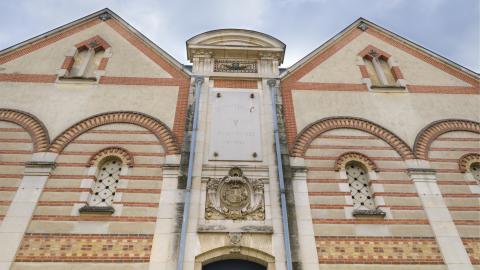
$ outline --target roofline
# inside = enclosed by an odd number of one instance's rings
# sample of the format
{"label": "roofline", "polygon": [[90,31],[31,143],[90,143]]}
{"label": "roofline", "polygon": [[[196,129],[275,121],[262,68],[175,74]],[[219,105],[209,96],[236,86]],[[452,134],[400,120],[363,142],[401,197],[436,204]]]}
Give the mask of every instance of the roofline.
{"label": "roofline", "polygon": [[336,35],[329,39],[321,45],[302,58],[294,64],[286,69],[281,75],[280,78],[283,79],[310,60],[311,58],[319,53],[349,31],[350,31],[362,22],[367,24],[406,43],[411,46],[422,51],[430,56],[434,57],[442,62],[455,68],[462,72],[464,72],[478,80],[480,75],[480,74],[455,62],[432,51],[424,47],[378,25],[360,16],[359,18],[336,34]]}
{"label": "roofline", "polygon": [[242,31],[251,33],[256,34],[262,35],[270,39],[272,39],[276,41],[282,45],[283,49],[285,49],[287,45],[277,38],[265,33],[253,30],[248,29],[234,28],[221,28],[219,29],[215,29],[200,33],[188,39],[186,42],[187,46],[190,42],[190,41],[202,35],[209,34],[216,32],[225,31]]}
{"label": "roofline", "polygon": [[32,44],[42,39],[44,39],[60,32],[73,26],[77,24],[97,17],[103,14],[107,13],[113,18],[122,23],[125,27],[143,40],[151,47],[167,59],[168,62],[175,66],[181,71],[190,76],[193,74],[190,71],[184,68],[182,64],[152,41],[135,28],[114,12],[108,8],[105,8],[100,10],[86,16],[80,18],[71,22],[58,27],[29,39],[13,45],[2,50],[0,50],[0,56],[8,53],[27,45]]}

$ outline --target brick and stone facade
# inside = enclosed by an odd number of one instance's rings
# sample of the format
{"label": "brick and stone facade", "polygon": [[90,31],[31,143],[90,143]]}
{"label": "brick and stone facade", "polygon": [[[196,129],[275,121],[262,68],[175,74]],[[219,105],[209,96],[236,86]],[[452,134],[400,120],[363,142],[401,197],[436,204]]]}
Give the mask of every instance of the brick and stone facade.
{"label": "brick and stone facade", "polygon": [[[187,53],[191,66],[179,63],[107,8],[0,52],[0,243],[0,269],[30,270],[43,269],[167,269],[200,270],[211,263],[249,261],[267,270],[372,269],[420,269],[447,270],[480,269],[480,90],[479,75],[363,19],[358,20],[290,68],[281,69],[286,45],[272,36],[253,31],[236,29],[212,30],[187,40]],[[279,177],[277,157],[281,156],[283,177]],[[100,196],[99,206],[91,204],[90,196]],[[278,131],[280,152],[277,156],[275,145]],[[93,76],[82,76],[88,68]]]}

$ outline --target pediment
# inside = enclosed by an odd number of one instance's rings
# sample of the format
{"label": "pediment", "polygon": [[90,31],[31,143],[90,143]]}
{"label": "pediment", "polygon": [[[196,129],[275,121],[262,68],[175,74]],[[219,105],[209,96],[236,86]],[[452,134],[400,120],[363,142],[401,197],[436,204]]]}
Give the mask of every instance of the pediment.
{"label": "pediment", "polygon": [[192,54],[205,53],[214,54],[220,52],[219,55],[224,57],[230,53],[237,54],[240,52],[249,52],[248,55],[251,56],[260,53],[275,53],[276,57],[281,61],[283,61],[283,55],[286,47],[284,43],[277,39],[269,35],[263,33],[250,30],[240,29],[218,29],[199,34],[191,38],[187,42],[187,55],[189,60],[192,60]]}
{"label": "pediment", "polygon": [[193,37],[187,41],[188,45],[220,46],[256,47],[265,48],[278,48],[282,49],[285,48],[285,44],[273,37],[263,33],[249,30],[239,29],[221,29],[206,32]]}

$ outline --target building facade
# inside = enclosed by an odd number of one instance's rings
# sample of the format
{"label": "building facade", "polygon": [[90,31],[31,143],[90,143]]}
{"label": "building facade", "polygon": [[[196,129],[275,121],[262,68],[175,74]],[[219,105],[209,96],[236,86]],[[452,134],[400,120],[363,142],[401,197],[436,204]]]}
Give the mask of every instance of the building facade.
{"label": "building facade", "polygon": [[189,65],[179,63],[110,10],[105,9],[0,52],[0,243],[0,269],[168,269],[187,270],[244,269],[293,270],[346,269],[480,269],[480,96],[479,75],[366,20],[362,17],[288,69],[281,69],[286,45],[274,37],[250,30],[224,29],[201,33],[186,42]]}

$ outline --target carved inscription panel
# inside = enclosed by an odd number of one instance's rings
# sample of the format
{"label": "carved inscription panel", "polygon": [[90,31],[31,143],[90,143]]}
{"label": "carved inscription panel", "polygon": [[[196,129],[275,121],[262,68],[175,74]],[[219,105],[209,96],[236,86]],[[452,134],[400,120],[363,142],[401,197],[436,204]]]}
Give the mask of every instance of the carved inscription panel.
{"label": "carved inscription panel", "polygon": [[238,161],[262,161],[261,137],[260,114],[260,100],[258,91],[238,89],[229,89],[223,90],[219,88],[213,88],[210,94],[211,117],[210,128],[209,160]]}

